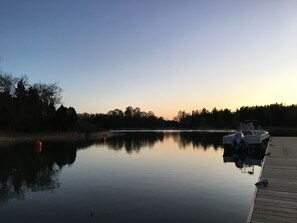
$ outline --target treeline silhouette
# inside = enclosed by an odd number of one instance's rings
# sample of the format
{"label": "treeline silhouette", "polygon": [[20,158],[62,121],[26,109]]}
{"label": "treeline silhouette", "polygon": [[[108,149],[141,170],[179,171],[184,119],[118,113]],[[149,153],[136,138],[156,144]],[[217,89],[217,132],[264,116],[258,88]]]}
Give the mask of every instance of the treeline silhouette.
{"label": "treeline silhouette", "polygon": [[129,106],[123,111],[119,109],[115,109],[106,113],[88,114],[90,113],[77,114],[73,107],[68,108],[61,105],[61,94],[62,90],[56,83],[50,84],[39,83],[29,84],[26,75],[19,78],[13,76],[0,70],[0,132],[41,132],[68,131],[91,132],[112,129],[175,129],[182,128],[186,129],[209,128],[238,128],[239,124],[246,120],[258,120],[260,125],[267,127],[297,127],[297,105],[292,105],[274,104],[262,106],[241,107],[235,111],[228,109],[214,109],[210,111],[204,108],[201,110],[193,110],[191,114],[184,111],[179,111],[175,120],[166,120],[162,117],[158,117],[151,111],[147,112],[143,111],[138,107],[134,108]]}
{"label": "treeline silhouette", "polygon": [[103,129],[139,129],[144,128],[148,129],[163,128],[178,128],[178,122],[169,120],[165,120],[161,117],[156,117],[152,111],[146,112],[142,111],[139,107],[134,108],[130,106],[128,106],[125,111],[119,109],[115,109],[110,111],[106,114],[92,114],[84,113],[78,115],[79,123],[79,129],[85,132],[98,130]]}
{"label": "treeline silhouette", "polygon": [[[61,100],[61,94],[62,90],[56,83],[52,84],[37,83],[30,85],[26,76],[19,78],[17,78],[9,74],[0,71],[0,131],[11,132],[37,132],[60,131],[76,130],[77,116],[75,109],[71,107],[67,108],[60,104]],[[57,109],[55,108],[59,105],[61,106]]]}
{"label": "treeline silhouette", "polygon": [[261,106],[242,107],[233,112],[229,109],[219,109],[214,108],[211,112],[204,108],[200,112],[199,110],[193,111],[191,114],[184,111],[179,111],[177,117],[173,120],[165,120],[161,117],[156,117],[153,112],[143,112],[139,107],[135,108],[128,106],[125,111],[119,109],[115,109],[105,114],[90,114],[86,113],[78,115],[80,129],[84,131],[94,131],[100,129],[135,129],[144,128],[151,129],[165,128],[201,129],[207,128],[222,129],[238,128],[241,122],[248,120],[257,120],[258,124],[265,127],[297,127],[297,105],[292,105],[288,106],[276,103],[276,104]]}
{"label": "treeline silhouette", "polygon": [[179,122],[180,127],[185,128],[201,128],[205,127],[220,128],[237,128],[241,122],[248,120],[257,120],[259,125],[265,126],[276,127],[297,127],[297,105],[292,105],[288,106],[281,104],[275,103],[277,104],[273,104],[262,106],[252,106],[250,107],[246,106],[242,107],[233,112],[228,109],[223,109],[219,110],[215,108],[211,111],[209,111],[205,108],[200,111],[197,110],[192,112],[191,114],[184,111],[180,111],[177,118]]}

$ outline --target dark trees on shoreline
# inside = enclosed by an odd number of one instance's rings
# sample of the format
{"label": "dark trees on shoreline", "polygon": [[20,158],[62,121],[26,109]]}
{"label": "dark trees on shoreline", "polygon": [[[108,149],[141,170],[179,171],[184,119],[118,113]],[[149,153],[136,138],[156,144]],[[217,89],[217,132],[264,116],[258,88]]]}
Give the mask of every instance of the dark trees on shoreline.
{"label": "dark trees on shoreline", "polygon": [[246,120],[257,120],[259,125],[263,126],[276,127],[297,127],[297,105],[292,105],[288,106],[281,104],[276,103],[276,104],[267,105],[263,106],[250,106],[252,107],[245,106],[240,108],[233,112],[228,109],[224,109],[218,110],[215,108],[211,111],[204,109],[200,111],[192,111],[192,115],[183,111],[180,111],[177,118],[181,127],[186,128],[202,128],[206,127],[215,128],[237,128],[241,122],[243,122]]}
{"label": "dark trees on shoreline", "polygon": [[58,110],[55,109],[60,103],[62,90],[56,83],[50,84],[36,83],[32,85],[29,85],[27,76],[16,78],[9,74],[4,73],[0,71],[0,131],[7,132],[39,132],[62,131],[75,130],[76,120],[77,116],[74,108],[65,108],[62,104]]}
{"label": "dark trees on shoreline", "polygon": [[52,84],[37,83],[30,85],[26,76],[20,78],[16,78],[9,74],[5,73],[0,70],[0,132],[36,132],[73,131],[88,132],[112,129],[166,129],[173,128],[196,129],[212,128],[216,129],[227,128],[237,128],[242,121],[249,120],[258,120],[260,125],[267,127],[297,127],[297,105],[293,105],[287,106],[279,103],[262,106],[242,107],[233,112],[228,109],[213,109],[211,112],[206,109],[192,111],[191,114],[184,111],[180,111],[174,120],[164,120],[163,117],[157,117],[152,111],[146,112],[137,107],[135,108],[129,106],[123,111],[119,109],[112,110],[105,114],[91,114],[85,113],[77,115],[75,109],[71,107],[68,108],[61,105],[61,94],[62,90],[56,83]]}
{"label": "dark trees on shoreline", "polygon": [[264,127],[297,127],[297,105],[286,106],[282,104],[270,104],[272,105],[246,107],[242,107],[233,112],[228,109],[223,109],[219,110],[215,108],[211,111],[209,111],[205,108],[200,111],[197,110],[192,112],[191,114],[184,111],[180,111],[174,121],[170,120],[165,120],[161,117],[156,117],[153,112],[144,112],[138,108],[127,107],[125,111],[121,111],[120,109],[115,109],[105,114],[90,114],[86,113],[78,115],[79,124],[81,131],[96,131],[102,129],[163,129],[173,128],[194,129],[223,129],[238,128],[241,122],[248,120],[256,120],[258,124]]}
{"label": "dark trees on shoreline", "polygon": [[94,131],[102,129],[142,129],[146,128],[146,129],[169,128],[178,128],[179,124],[175,121],[169,121],[165,120],[161,117],[156,117],[152,111],[147,112],[141,111],[141,109],[137,107],[135,108],[128,106],[125,111],[119,109],[115,109],[110,111],[106,114],[91,114],[85,113],[77,115],[79,120],[78,125],[80,126],[79,130],[86,132],[90,131]]}

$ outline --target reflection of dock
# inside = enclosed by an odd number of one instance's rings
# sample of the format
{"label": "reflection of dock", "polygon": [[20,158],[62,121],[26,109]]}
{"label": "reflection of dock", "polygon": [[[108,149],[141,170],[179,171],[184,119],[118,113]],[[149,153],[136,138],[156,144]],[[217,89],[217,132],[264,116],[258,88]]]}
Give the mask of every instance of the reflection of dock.
{"label": "reflection of dock", "polygon": [[256,189],[254,199],[250,209],[250,211],[247,222],[260,223],[266,222],[273,223],[278,223],[285,222],[289,223],[297,222],[297,137],[276,137],[271,140],[268,150],[272,155],[266,157],[264,163],[261,175],[259,180],[268,180],[268,186],[261,185]]}

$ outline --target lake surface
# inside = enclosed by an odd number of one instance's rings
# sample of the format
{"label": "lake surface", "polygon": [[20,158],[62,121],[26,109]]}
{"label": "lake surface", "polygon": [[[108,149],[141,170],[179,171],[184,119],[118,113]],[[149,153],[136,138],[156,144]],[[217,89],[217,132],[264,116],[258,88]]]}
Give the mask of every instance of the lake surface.
{"label": "lake surface", "polygon": [[[167,131],[143,132],[130,132],[110,138],[105,142],[82,141],[76,142],[45,142],[41,151],[35,150],[32,143],[22,143],[6,148],[0,148],[0,216],[1,222],[105,222],[246,222],[247,216],[255,188],[254,184],[258,179],[261,168],[261,160],[252,157],[224,152],[221,144],[221,140],[224,133],[211,133],[187,131]],[[256,166],[244,166],[252,163]]]}

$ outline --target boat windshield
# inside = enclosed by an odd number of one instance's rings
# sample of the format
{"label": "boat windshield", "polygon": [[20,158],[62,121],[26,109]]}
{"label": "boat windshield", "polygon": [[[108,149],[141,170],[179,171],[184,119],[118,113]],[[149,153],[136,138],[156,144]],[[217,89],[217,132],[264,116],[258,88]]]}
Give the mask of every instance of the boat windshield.
{"label": "boat windshield", "polygon": [[254,133],[254,127],[252,123],[241,123],[240,126],[241,130],[244,135],[249,133],[252,134]]}

